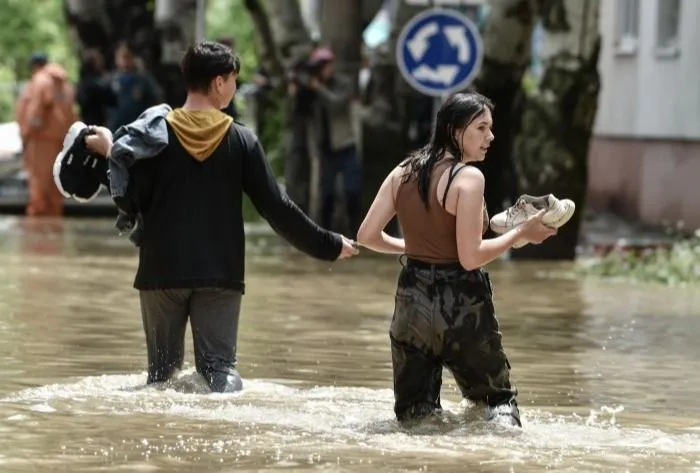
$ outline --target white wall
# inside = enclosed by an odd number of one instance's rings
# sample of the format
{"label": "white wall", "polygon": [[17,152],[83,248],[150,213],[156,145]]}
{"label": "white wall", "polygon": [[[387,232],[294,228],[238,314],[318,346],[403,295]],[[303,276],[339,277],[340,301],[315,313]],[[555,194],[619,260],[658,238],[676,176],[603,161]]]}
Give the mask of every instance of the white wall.
{"label": "white wall", "polygon": [[666,0],[639,0],[639,30],[637,46],[633,53],[621,54],[616,47],[618,0],[603,0],[601,4],[600,27],[603,38],[603,47],[599,64],[602,81],[602,86],[595,128],[596,135],[627,138],[700,139],[700,26],[696,23],[700,16],[700,0],[680,0],[679,48],[676,55],[661,56],[656,48],[658,3]]}

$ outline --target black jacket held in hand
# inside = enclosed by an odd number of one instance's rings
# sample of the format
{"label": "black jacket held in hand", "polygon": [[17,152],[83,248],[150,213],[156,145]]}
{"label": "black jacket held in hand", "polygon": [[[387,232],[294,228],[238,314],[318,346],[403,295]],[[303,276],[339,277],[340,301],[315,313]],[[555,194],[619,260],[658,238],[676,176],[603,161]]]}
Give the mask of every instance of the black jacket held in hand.
{"label": "black jacket held in hand", "polygon": [[292,202],[276,181],[257,137],[246,127],[233,122],[230,117],[216,110],[192,111],[177,109],[170,112],[162,123],[167,144],[157,155],[129,160],[129,194],[141,219],[140,252],[139,265],[134,286],[140,290],[174,288],[219,287],[244,290],[244,270],[245,240],[242,210],[243,193],[249,196],[255,207],[277,233],[299,250],[315,258],[331,261],[338,257],[342,248],[342,237],[318,226]]}

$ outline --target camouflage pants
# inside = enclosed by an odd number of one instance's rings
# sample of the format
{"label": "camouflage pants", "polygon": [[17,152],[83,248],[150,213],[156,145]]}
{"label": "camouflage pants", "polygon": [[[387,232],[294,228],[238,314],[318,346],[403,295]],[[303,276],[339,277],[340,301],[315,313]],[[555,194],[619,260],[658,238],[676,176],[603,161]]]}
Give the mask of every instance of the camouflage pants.
{"label": "camouflage pants", "polygon": [[519,426],[519,415],[515,399],[517,391],[510,383],[510,365],[502,346],[501,337],[492,299],[492,287],[487,273],[482,270],[465,271],[459,264],[438,265],[421,262],[409,258],[399,277],[390,332],[394,381],[395,413],[399,421],[421,418],[440,410],[440,393],[443,366],[451,371],[464,397],[500,410],[502,414],[510,415]]}

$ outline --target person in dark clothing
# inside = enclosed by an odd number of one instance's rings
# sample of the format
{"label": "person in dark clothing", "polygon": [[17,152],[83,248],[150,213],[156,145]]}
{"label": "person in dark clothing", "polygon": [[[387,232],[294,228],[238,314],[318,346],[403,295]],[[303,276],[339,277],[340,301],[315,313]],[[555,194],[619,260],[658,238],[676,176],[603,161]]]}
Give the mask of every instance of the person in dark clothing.
{"label": "person in dark clothing", "polygon": [[311,78],[309,86],[315,94],[313,105],[314,123],[316,131],[320,158],[321,223],[328,228],[332,225],[336,200],[336,179],[339,174],[343,177],[343,188],[347,225],[352,234],[356,233],[359,226],[361,208],[362,168],[357,149],[356,123],[353,114],[355,100],[353,78],[334,71],[335,54],[327,47],[319,47],[312,52],[310,61],[314,69],[318,70],[318,74]]}
{"label": "person in dark clothing", "polygon": [[[239,119],[239,113],[236,104],[235,95],[230,102],[221,110],[234,119]],[[222,44],[228,47],[235,53],[236,49],[236,42],[234,37],[228,36],[224,36],[216,39],[216,43]],[[236,82],[236,88],[240,87],[240,81],[237,77]]]}
{"label": "person in dark clothing", "polygon": [[160,95],[159,89],[152,77],[146,72],[138,69],[133,52],[127,43],[121,43],[117,49],[115,55],[116,71],[111,78],[111,90],[115,98],[108,111],[108,126],[113,133],[120,127],[133,121],[147,108],[157,103]]}
{"label": "person in dark clothing", "polygon": [[308,86],[309,75],[306,66],[306,59],[302,58],[292,62],[285,74],[287,99],[285,103],[284,117],[285,121],[285,163],[284,167],[285,181],[289,195],[304,211],[309,211],[311,204],[311,151],[308,138],[309,130],[314,129],[313,116],[313,106],[315,99],[315,94]]}
{"label": "person in dark clothing", "polygon": [[[120,210],[138,212],[142,219],[138,269],[133,286],[139,291],[148,355],[148,383],[167,381],[181,366],[184,355],[184,337],[188,317],[192,327],[196,368],[214,392],[233,392],[242,388],[242,381],[236,369],[237,332],[241,300],[244,290],[244,266],[245,244],[242,209],[243,193],[247,194],[257,209],[276,231],[298,249],[318,259],[331,261],[356,255],[357,251],[352,240],[319,227],[290,200],[277,183],[257,137],[247,128],[234,122],[231,117],[221,112],[234,95],[240,64],[238,57],[226,45],[205,41],[192,45],[184,55],[181,67],[188,93],[183,107],[165,112],[162,104],[155,113],[147,111],[152,126],[125,133],[112,144],[111,133],[105,128],[93,127],[84,140],[91,151],[109,157],[110,192],[125,191],[124,200],[115,199],[115,203],[131,202],[133,208]],[[152,149],[155,141],[164,143],[158,152],[124,158],[143,149]],[[114,180],[122,174],[124,162],[128,164],[128,182]]]}
{"label": "person in dark clothing", "polygon": [[[484,203],[484,177],[473,164],[483,161],[494,137],[492,133],[492,103],[485,97],[476,93],[454,94],[447,99],[438,112],[434,131],[430,142],[396,167],[385,179],[358,232],[358,243],[375,251],[405,254],[406,262],[399,276],[390,331],[395,397],[394,411],[399,422],[419,419],[441,411],[440,394],[443,366],[451,371],[463,397],[485,406],[485,419],[500,419],[516,427],[521,425],[516,399],[517,391],[510,381],[510,364],[502,346],[501,336],[493,302],[493,291],[489,276],[482,267],[508,250],[522,238],[536,245],[557,232],[541,224],[544,211],[529,218],[525,223],[492,240],[482,238],[489,222]],[[396,214],[403,231],[404,240],[388,236],[383,230]]]}
{"label": "person in dark clothing", "polygon": [[77,85],[76,98],[80,108],[80,115],[83,122],[101,126],[105,126],[107,122],[107,108],[116,104],[116,98],[112,90],[105,74],[104,61],[100,52],[94,48],[85,52],[84,62],[80,72],[80,77]]}

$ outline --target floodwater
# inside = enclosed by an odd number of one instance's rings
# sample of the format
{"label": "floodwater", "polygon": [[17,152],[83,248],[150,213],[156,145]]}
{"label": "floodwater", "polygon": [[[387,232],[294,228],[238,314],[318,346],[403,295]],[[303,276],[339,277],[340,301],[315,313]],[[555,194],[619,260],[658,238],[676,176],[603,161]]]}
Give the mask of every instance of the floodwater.
{"label": "floodwater", "polygon": [[700,342],[700,296],[699,292],[573,278],[569,266],[499,262],[490,267],[505,346],[512,364],[524,425],[523,430],[481,422],[477,408],[461,403],[453,380],[446,372],[443,392],[444,416],[411,429],[400,428],[393,419],[391,365],[387,331],[393,306],[393,290],[399,267],[396,258],[367,255],[339,264],[322,263],[289,251],[273,238],[260,238],[250,245],[239,348],[239,367],[244,379],[244,392],[230,395],[204,394],[202,380],[193,372],[190,337],[185,371],[165,389],[145,388],[145,352],[136,292],[131,287],[136,262],[135,250],[112,230],[112,220],[78,220],[41,224],[19,218],[3,218],[0,229],[0,472],[140,472],[337,471],[469,471],[473,472],[598,471],[700,471]]}

